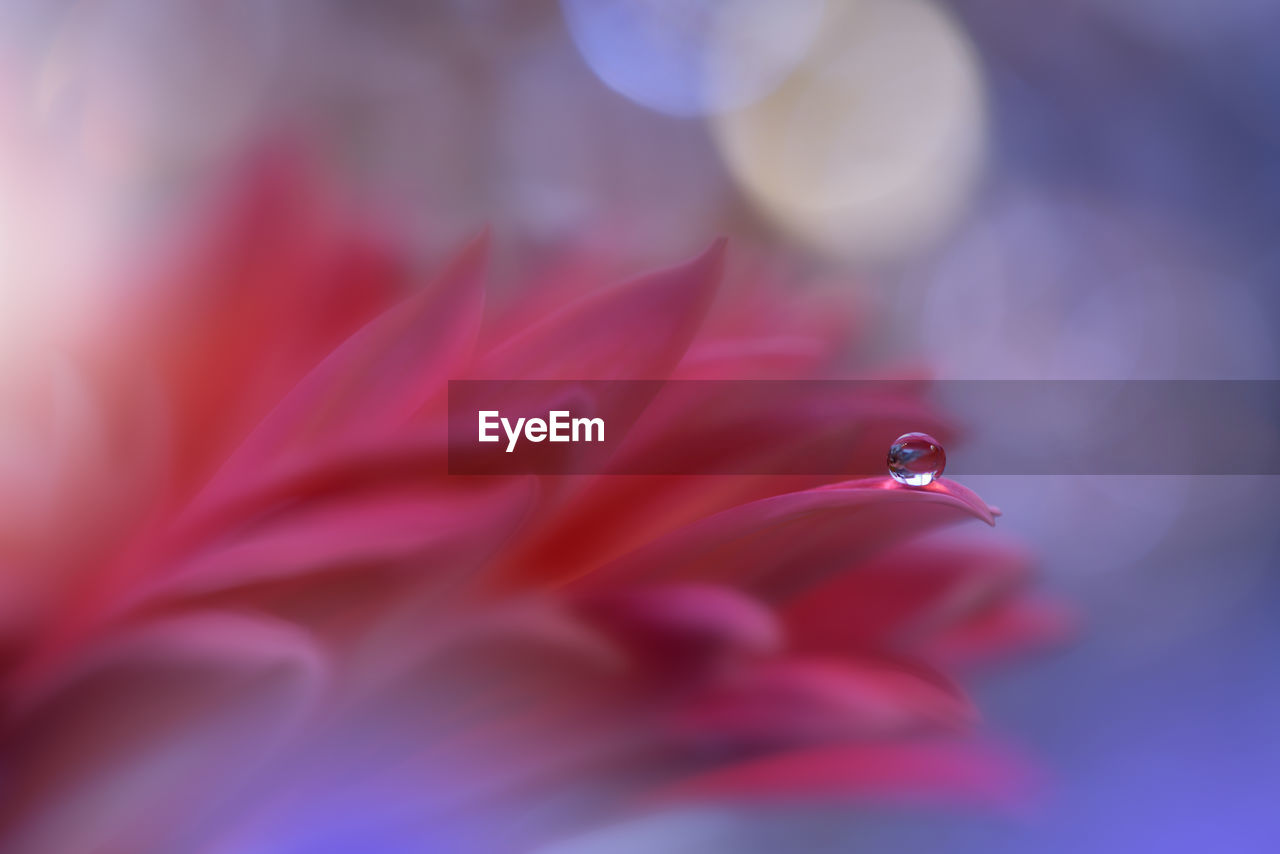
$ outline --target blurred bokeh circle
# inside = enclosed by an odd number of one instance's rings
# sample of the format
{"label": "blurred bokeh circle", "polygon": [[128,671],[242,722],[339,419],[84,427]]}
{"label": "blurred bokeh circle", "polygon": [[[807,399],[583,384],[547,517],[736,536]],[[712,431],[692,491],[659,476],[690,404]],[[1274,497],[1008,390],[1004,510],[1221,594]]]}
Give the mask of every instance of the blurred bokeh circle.
{"label": "blurred bokeh circle", "polygon": [[983,81],[971,43],[949,14],[928,0],[837,0],[829,3],[819,39],[802,65],[773,93],[752,106],[718,116],[713,126],[727,165],[742,188],[765,215],[787,233],[832,256],[855,260],[891,260],[924,246],[952,221],[966,200],[983,161],[986,135]]}
{"label": "blurred bokeh circle", "polygon": [[804,58],[813,43],[823,19],[824,0],[789,0],[785,4],[769,0],[560,0],[570,32],[585,61],[604,83],[624,96],[660,112],[684,116],[701,115],[744,106],[767,94]]}

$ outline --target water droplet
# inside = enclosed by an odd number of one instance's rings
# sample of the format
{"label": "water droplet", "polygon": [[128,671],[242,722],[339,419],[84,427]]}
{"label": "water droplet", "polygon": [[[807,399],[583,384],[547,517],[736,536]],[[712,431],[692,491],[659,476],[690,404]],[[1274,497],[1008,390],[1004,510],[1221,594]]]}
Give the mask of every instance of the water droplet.
{"label": "water droplet", "polygon": [[912,432],[898,437],[891,446],[887,458],[888,467],[891,475],[897,482],[911,486],[924,486],[930,484],[944,472],[946,460],[945,452],[936,439],[926,433]]}

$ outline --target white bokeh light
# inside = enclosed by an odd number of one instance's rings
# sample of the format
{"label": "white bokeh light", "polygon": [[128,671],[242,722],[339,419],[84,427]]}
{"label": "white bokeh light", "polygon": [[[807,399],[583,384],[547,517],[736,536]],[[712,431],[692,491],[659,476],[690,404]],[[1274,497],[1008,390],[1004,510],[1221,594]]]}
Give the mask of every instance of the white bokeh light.
{"label": "white bokeh light", "polygon": [[985,150],[985,95],[975,53],[966,36],[950,16],[928,0],[832,0],[818,40],[805,62],[773,93],[752,106],[717,117],[712,125],[727,165],[742,189],[764,214],[785,231],[832,256],[861,261],[893,260],[920,249],[949,225],[962,208],[980,170]]}

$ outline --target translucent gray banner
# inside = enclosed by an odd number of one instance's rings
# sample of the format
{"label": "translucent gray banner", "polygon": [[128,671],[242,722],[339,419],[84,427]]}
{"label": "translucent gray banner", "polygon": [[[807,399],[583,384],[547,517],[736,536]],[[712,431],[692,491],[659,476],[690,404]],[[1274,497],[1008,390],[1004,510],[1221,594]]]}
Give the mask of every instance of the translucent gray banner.
{"label": "translucent gray banner", "polygon": [[450,383],[449,464],[451,474],[547,474],[690,475],[713,474],[869,475],[885,473],[885,454],[897,435],[915,430],[934,434],[947,448],[947,474],[1064,475],[1280,475],[1280,381],[767,381],[455,381]]}

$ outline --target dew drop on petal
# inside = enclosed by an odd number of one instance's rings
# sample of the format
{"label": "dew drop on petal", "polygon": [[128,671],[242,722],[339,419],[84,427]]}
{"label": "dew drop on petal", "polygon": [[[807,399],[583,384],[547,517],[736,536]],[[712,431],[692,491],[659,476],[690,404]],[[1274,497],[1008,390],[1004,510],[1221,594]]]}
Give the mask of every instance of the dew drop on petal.
{"label": "dew drop on petal", "polygon": [[897,482],[910,486],[926,486],[942,475],[945,468],[946,458],[943,448],[931,435],[918,432],[911,432],[898,437],[891,446],[887,458],[887,464],[891,475]]}

